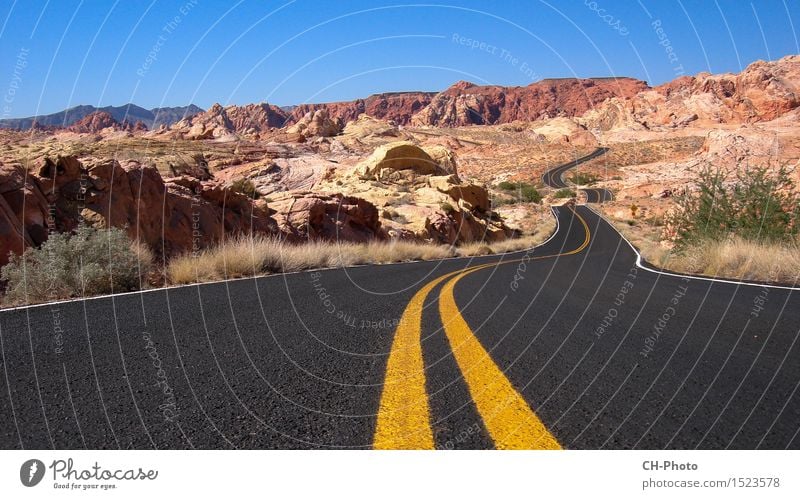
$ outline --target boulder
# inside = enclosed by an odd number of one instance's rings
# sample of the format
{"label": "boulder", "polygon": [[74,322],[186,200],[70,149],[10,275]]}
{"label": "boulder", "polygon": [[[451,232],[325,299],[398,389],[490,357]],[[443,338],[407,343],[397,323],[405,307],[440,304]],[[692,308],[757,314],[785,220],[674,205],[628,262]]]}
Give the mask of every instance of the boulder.
{"label": "boulder", "polygon": [[446,176],[431,176],[429,179],[429,185],[439,191],[448,195],[466,209],[472,211],[488,212],[490,208],[490,204],[488,192],[485,188],[476,184],[466,183],[460,183],[456,175],[448,175]]}
{"label": "boulder", "polygon": [[407,141],[397,141],[380,146],[365,160],[360,163],[356,169],[357,174],[364,178],[373,178],[381,176],[384,170],[393,171],[410,170],[419,175],[440,175],[448,173],[423,149]]}

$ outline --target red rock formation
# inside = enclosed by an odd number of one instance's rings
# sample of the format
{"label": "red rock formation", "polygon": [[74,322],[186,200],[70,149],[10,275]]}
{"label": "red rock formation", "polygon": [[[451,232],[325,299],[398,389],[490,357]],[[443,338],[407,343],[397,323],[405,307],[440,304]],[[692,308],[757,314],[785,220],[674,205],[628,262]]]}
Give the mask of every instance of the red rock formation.
{"label": "red rock formation", "polygon": [[22,166],[17,164],[0,165],[0,265],[7,263],[10,251],[19,255],[25,248],[37,246],[47,239],[48,225],[49,205],[38,179],[32,175],[28,174]]}
{"label": "red rock formation", "polygon": [[247,196],[230,190],[220,183],[211,181],[204,182],[188,177],[179,177],[166,183],[155,168],[132,161],[123,166],[114,160],[102,160],[85,165],[71,157],[60,157],[55,160],[45,159],[39,167],[39,181],[55,209],[55,221],[59,230],[72,230],[82,219],[96,226],[125,228],[131,237],[149,245],[159,256],[166,257],[216,244],[224,237],[241,233],[273,233],[276,227],[267,212],[255,206]]}
{"label": "red rock formation", "polygon": [[66,129],[78,133],[97,133],[107,128],[111,128],[116,130],[120,130],[124,127],[112,117],[109,113],[102,111],[99,111],[92,113],[79,120]]}
{"label": "red rock formation", "polygon": [[130,122],[124,121],[122,125],[123,129],[128,130],[132,132],[145,132],[149,130],[146,125],[141,121],[137,120],[134,124],[130,124]]}
{"label": "red rock formation", "polygon": [[307,113],[323,109],[327,110],[329,117],[338,122],[342,127],[348,123],[357,119],[362,113],[375,118],[394,121],[398,124],[404,125],[409,123],[412,116],[429,104],[436,94],[432,92],[393,92],[372,95],[364,99],[359,99],[351,101],[315,104],[303,104],[295,107],[287,118],[286,125],[298,123]]}
{"label": "red rock formation", "polygon": [[268,131],[272,129],[282,127],[286,118],[286,113],[278,107],[270,104],[263,103],[240,106],[233,105],[224,107],[219,104],[215,104],[206,111],[186,118],[174,124],[171,128],[179,132],[187,139],[201,139],[214,138],[234,134],[254,134]]}
{"label": "red rock formation", "polygon": [[800,56],[794,55],[770,62],[756,61],[739,74],[717,74],[701,73],[695,76],[684,76],[628,99],[611,99],[585,115],[581,121],[591,128],[609,129],[623,127],[634,128],[704,126],[713,126],[721,123],[738,124],[773,120],[786,114],[800,106]]}
{"label": "red rock formation", "polygon": [[631,97],[648,88],[647,83],[631,78],[617,78],[585,79],[565,78],[543,80],[524,87],[478,86],[468,82],[461,81],[435,96],[430,104],[412,117],[411,124],[419,126],[456,126],[509,123],[517,120],[528,121],[559,116],[578,116],[611,97]]}
{"label": "red rock formation", "polygon": [[222,181],[203,181],[185,175],[164,181],[156,168],[131,161],[124,165],[110,159],[84,164],[72,156],[41,160],[36,174],[28,172],[20,165],[0,165],[0,265],[7,263],[9,252],[20,254],[24,248],[40,246],[47,238],[49,229],[61,232],[73,230],[81,220],[95,226],[124,228],[131,237],[148,245],[158,256],[165,258],[218,244],[222,239],[240,234],[280,234],[292,241],[311,239],[362,241],[384,237],[375,205],[352,196],[298,192],[276,203],[275,209],[230,189]]}
{"label": "red rock formation", "polygon": [[[717,74],[701,73],[693,77],[681,77],[654,89],[668,99],[684,100],[692,96],[707,94],[722,108],[720,115],[727,122],[747,122],[772,120],[792,110],[800,105],[800,97],[797,86],[800,81],[800,56],[786,56],[778,61],[755,61],[739,74]],[[690,108],[684,114],[690,115]]]}

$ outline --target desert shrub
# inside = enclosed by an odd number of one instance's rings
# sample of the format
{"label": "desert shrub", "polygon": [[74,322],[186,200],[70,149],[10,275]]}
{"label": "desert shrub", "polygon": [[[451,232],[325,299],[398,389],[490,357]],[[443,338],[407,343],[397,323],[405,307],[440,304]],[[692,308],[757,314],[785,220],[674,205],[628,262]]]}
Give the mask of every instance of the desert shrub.
{"label": "desert shrub", "polygon": [[783,165],[773,169],[766,167],[747,167],[739,169],[732,175],[706,168],[698,173],[695,192],[689,192],[676,197],[676,207],[666,218],[666,224],[671,236],[680,247],[707,241],[721,241],[734,236],[746,241],[793,242],[798,232],[798,198],[788,169]]}
{"label": "desert shrub", "polygon": [[440,202],[440,208],[445,214],[450,215],[455,214],[456,210],[450,203],[446,202],[442,202],[441,204]]}
{"label": "desert shrub", "polygon": [[588,173],[575,172],[574,174],[570,176],[570,181],[577,185],[592,185],[598,181],[598,177],[594,174]]}
{"label": "desert shrub", "polygon": [[542,197],[541,195],[534,185],[523,182],[511,182],[505,181],[498,184],[499,189],[506,191],[510,194],[516,194],[516,200],[523,202],[532,202],[537,203],[541,201]]}
{"label": "desert shrub", "polygon": [[6,283],[5,303],[24,303],[43,302],[74,297],[138,290],[144,281],[146,273],[150,270],[153,259],[149,249],[131,240],[122,229],[97,229],[81,225],[73,234],[52,234],[40,248],[30,248],[22,255],[13,255],[8,264],[3,267],[0,274]]}
{"label": "desert shrub", "polygon": [[573,190],[568,188],[564,188],[556,191],[553,195],[556,198],[568,198],[575,197],[577,192]]}
{"label": "desert shrub", "polygon": [[237,192],[243,194],[252,199],[257,199],[261,196],[255,185],[250,179],[240,178],[231,183],[230,188],[232,191]]}

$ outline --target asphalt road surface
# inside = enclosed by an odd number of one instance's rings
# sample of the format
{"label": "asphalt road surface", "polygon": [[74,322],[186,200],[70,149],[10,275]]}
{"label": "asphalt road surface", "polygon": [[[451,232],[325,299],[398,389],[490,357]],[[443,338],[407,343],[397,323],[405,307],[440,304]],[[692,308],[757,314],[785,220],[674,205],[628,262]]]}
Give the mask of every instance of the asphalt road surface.
{"label": "asphalt road surface", "polygon": [[658,449],[667,448],[800,449],[800,292],[790,289],[737,284],[659,274],[636,266],[636,254],[617,232],[586,206],[555,208],[559,228],[548,242],[530,251],[474,258],[325,270],[167,289],[0,312],[0,445],[4,448],[214,448],[497,448]]}
{"label": "asphalt road surface", "polygon": [[[543,174],[542,179],[543,183],[552,188],[559,189],[571,187],[564,181],[564,175],[567,171],[576,167],[583,163],[604,155],[609,149],[601,146],[588,155],[575,159],[574,161],[563,164],[549,170]],[[601,188],[586,188],[581,189],[586,195],[586,203],[600,203],[613,200],[613,195],[611,191]]]}

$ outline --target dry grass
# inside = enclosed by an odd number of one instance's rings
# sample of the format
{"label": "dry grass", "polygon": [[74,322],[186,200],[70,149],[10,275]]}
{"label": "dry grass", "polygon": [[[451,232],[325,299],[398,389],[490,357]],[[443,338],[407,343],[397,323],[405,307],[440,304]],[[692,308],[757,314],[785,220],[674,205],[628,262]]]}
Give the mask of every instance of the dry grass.
{"label": "dry grass", "polygon": [[289,272],[320,268],[341,267],[369,263],[386,263],[447,258],[455,255],[451,247],[402,241],[359,243],[345,242],[311,242],[303,244],[288,244],[271,237],[240,237],[219,246],[205,250],[195,255],[189,254],[174,258],[167,267],[167,279],[174,284],[180,284],[284,272]]}
{"label": "dry grass", "polygon": [[701,245],[689,247],[680,254],[672,254],[666,261],[668,268],[682,272],[737,279],[785,283],[796,283],[800,277],[800,248],[797,243],[788,245],[747,241],[737,238],[719,242],[709,241]]}
{"label": "dry grass", "polygon": [[632,227],[625,222],[606,217],[637,249],[641,253],[644,260],[660,268],[677,272],[721,278],[781,283],[796,283],[800,277],[800,243],[786,244],[748,241],[734,237],[724,241],[707,241],[701,244],[688,247],[679,253],[660,243],[660,228],[651,226],[643,221]]}
{"label": "dry grass", "polygon": [[473,256],[523,250],[539,244],[551,235],[555,227],[555,219],[551,217],[531,235],[490,244],[474,243],[457,247],[402,241],[358,243],[348,242],[311,242],[303,244],[289,244],[270,237],[242,237],[228,241],[224,244],[195,254],[188,254],[172,259],[166,270],[167,279],[172,284],[184,284],[258,275],[374,263],[380,264],[412,261],[441,259],[456,256]]}

